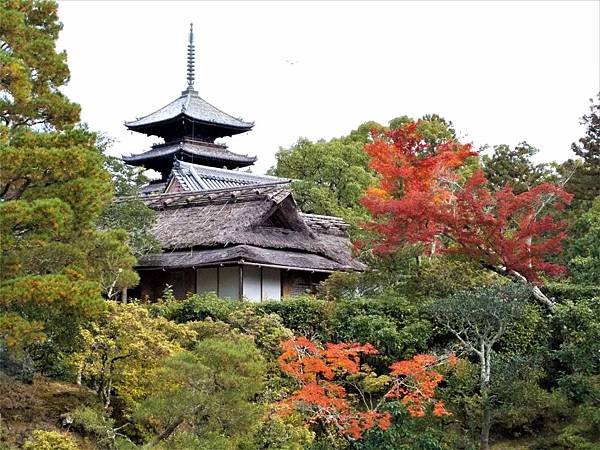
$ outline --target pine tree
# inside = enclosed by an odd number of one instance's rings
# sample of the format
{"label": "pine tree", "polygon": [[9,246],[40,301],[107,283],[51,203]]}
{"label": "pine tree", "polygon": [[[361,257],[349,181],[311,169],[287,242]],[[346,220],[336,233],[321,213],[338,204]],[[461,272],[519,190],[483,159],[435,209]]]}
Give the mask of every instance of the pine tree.
{"label": "pine tree", "polygon": [[577,143],[573,143],[571,147],[572,151],[581,159],[575,169],[573,175],[566,186],[567,191],[574,195],[573,206],[587,209],[591,206],[594,199],[600,195],[600,92],[596,102],[591,101],[590,113],[582,117],[581,122],[586,128],[586,133]]}
{"label": "pine tree", "polygon": [[104,166],[105,159],[96,143],[96,135],[79,125],[79,106],[65,98],[57,89],[68,81],[69,75],[65,53],[56,53],[55,42],[62,25],[58,20],[56,3],[47,1],[10,0],[3,3],[0,12],[0,180],[0,350],[7,349],[13,354],[26,351],[43,365],[44,361],[56,361],[55,354],[69,353],[82,323],[94,317],[104,308],[101,283],[114,289],[135,284],[138,278],[131,268],[135,260],[129,253],[126,234],[114,230],[100,231],[96,225],[101,214],[113,197],[110,177]]}

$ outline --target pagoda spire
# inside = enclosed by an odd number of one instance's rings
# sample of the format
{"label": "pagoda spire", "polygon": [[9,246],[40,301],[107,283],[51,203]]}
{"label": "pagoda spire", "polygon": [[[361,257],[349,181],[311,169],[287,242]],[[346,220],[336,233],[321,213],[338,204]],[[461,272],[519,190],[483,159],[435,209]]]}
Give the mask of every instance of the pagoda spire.
{"label": "pagoda spire", "polygon": [[187,91],[194,91],[195,69],[195,49],[193,37],[193,23],[190,23],[189,40],[187,52]]}

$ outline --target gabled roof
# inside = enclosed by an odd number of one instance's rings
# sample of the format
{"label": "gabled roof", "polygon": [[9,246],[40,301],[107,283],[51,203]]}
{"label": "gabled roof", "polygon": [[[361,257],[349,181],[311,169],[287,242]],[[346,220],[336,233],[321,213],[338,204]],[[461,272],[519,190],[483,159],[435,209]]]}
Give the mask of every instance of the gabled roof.
{"label": "gabled roof", "polygon": [[232,188],[251,185],[275,183],[276,184],[282,184],[289,183],[291,180],[271,176],[254,174],[246,172],[222,169],[201,165],[189,163],[177,160],[173,166],[172,177],[184,191],[197,191]]}
{"label": "gabled roof", "polygon": [[192,121],[203,124],[216,126],[222,128],[227,128],[239,132],[249,131],[255,124],[234,117],[222,111],[204,100],[192,89],[186,89],[179,98],[154,112],[138,119],[124,123],[130,130],[137,131],[141,131],[154,125],[172,121],[176,119],[186,118]]}
{"label": "gabled roof", "polygon": [[[279,184],[245,186],[240,188],[148,196],[143,199],[156,213],[156,220],[152,231],[166,254],[234,247],[240,245],[300,254],[316,255],[332,261],[329,266],[333,270],[362,270],[363,266],[352,257],[350,242],[342,226],[323,227],[326,216],[319,216],[321,224],[317,224],[313,217],[303,215],[299,212],[289,189]],[[143,267],[156,264],[156,255],[140,259],[139,265]],[[270,264],[285,265],[282,258],[270,260]],[[316,269],[323,269],[325,264],[321,259]],[[340,219],[331,218],[330,222],[339,224]]]}
{"label": "gabled roof", "polygon": [[203,162],[207,164],[218,164],[230,168],[246,167],[253,164],[256,160],[255,156],[240,155],[229,151],[226,146],[217,144],[199,141],[188,138],[184,138],[178,141],[155,145],[149,150],[139,154],[127,156],[123,156],[123,160],[127,163],[133,165],[142,165],[149,169],[153,169],[158,170],[165,165],[164,161],[168,159],[171,164],[174,158],[191,161]]}

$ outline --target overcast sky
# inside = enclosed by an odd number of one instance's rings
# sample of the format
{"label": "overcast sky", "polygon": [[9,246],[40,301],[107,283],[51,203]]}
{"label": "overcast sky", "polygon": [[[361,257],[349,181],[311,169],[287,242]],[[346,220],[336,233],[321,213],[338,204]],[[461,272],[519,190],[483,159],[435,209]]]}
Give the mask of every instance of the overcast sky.
{"label": "overcast sky", "polygon": [[563,160],[570,157],[569,145],[584,133],[578,119],[589,110],[589,100],[600,90],[600,1],[540,2],[296,2],[65,2],[59,2],[59,13],[64,26],[58,46],[67,50],[72,79],[64,92],[82,106],[82,119],[92,127],[117,139],[112,154],[140,153],[156,140],[127,131],[122,122],[148,114],[178,97],[186,85],[185,74],[187,36],[190,22],[194,22],[196,47],[196,88],[204,99],[230,114],[256,123],[253,131],[226,139],[232,151],[259,156],[253,172],[262,173],[272,165],[277,148],[290,146],[300,137],[319,139],[344,135],[366,120],[384,123],[401,114],[416,117],[436,112],[454,123],[463,141],[478,145],[507,143],[513,145],[524,140],[542,149],[542,160]]}

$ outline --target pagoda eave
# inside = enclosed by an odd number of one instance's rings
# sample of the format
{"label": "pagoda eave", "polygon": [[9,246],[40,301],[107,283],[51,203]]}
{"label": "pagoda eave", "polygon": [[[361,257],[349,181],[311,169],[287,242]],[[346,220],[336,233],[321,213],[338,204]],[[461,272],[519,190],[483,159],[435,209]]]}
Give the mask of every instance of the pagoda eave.
{"label": "pagoda eave", "polygon": [[231,136],[243,133],[249,131],[253,128],[253,123],[243,127],[228,126],[194,119],[184,114],[181,114],[173,118],[158,122],[138,125],[133,122],[126,122],[125,125],[130,131],[139,132],[145,134],[167,138],[180,133],[193,136],[201,133],[208,134],[215,139],[221,137]]}
{"label": "pagoda eave", "polygon": [[170,170],[174,158],[197,164],[203,164],[218,167],[226,167],[230,169],[240,168],[249,166],[255,163],[257,158],[254,156],[240,155],[227,150],[226,146],[206,143],[185,139],[182,141],[156,145],[151,149],[143,153],[135,155],[125,156],[122,158],[127,164],[137,166],[143,166],[149,169],[159,170],[162,173]]}

